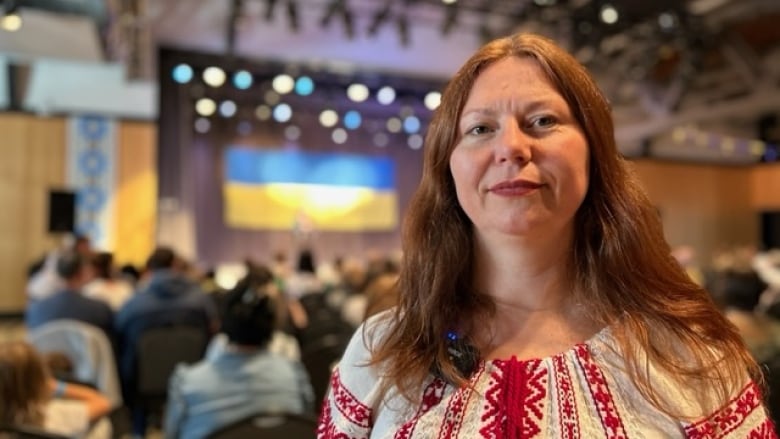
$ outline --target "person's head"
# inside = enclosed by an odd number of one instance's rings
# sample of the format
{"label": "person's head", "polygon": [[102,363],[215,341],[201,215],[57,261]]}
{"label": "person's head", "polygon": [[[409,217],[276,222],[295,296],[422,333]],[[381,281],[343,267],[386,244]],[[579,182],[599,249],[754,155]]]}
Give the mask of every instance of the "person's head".
{"label": "person's head", "polygon": [[264,266],[253,265],[247,274],[228,294],[222,324],[222,329],[232,344],[251,347],[265,347],[270,340],[282,317],[284,304],[281,293],[277,287],[272,272]]}
{"label": "person's head", "polygon": [[152,253],[146,261],[146,270],[151,271],[177,269],[180,263],[176,254],[170,247],[157,247]]}
{"label": "person's head", "polygon": [[305,249],[300,252],[298,257],[297,268],[296,266],[298,272],[307,273],[316,273],[316,268],[314,259],[314,255],[310,249]]}
{"label": "person's head", "polygon": [[75,251],[65,251],[58,257],[56,265],[56,271],[59,277],[63,279],[70,288],[78,289],[80,287],[91,278],[87,263],[87,257]]}
{"label": "person's head", "polygon": [[48,384],[50,374],[42,358],[32,346],[25,342],[17,341],[0,343],[0,423],[41,425],[43,421],[43,407],[50,398],[50,390]]}
{"label": "person's head", "polygon": [[113,276],[114,265],[113,267],[113,254],[109,252],[98,252],[92,256],[90,261],[96,277],[103,279],[111,279]]}

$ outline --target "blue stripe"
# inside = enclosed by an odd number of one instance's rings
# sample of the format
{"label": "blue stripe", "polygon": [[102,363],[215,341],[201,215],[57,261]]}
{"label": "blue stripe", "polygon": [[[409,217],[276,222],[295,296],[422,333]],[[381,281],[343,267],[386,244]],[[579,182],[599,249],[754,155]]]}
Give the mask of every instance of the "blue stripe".
{"label": "blue stripe", "polygon": [[248,148],[230,147],[225,152],[225,171],[227,182],[250,184],[288,183],[329,185],[373,188],[379,190],[395,190],[395,164],[392,159],[385,157],[377,157],[352,154],[273,150],[261,150]]}

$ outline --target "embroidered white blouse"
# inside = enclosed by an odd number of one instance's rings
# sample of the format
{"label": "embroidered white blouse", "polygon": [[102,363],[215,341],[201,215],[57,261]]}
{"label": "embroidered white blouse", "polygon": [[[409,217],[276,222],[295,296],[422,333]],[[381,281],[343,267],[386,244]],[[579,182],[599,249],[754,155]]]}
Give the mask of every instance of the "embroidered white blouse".
{"label": "embroidered white blouse", "polygon": [[703,413],[695,423],[674,419],[657,410],[644,398],[625,372],[622,360],[610,346],[614,344],[607,327],[589,340],[557,355],[541,359],[519,361],[515,359],[483,361],[471,378],[472,387],[457,388],[431,376],[426,382],[420,398],[414,405],[393,392],[379,402],[379,374],[376,368],[367,365],[370,355],[370,346],[366,346],[366,338],[382,336],[384,321],[375,319],[367,324],[377,326],[377,331],[367,331],[364,338],[363,328],[358,329],[331,379],[331,388],[321,414],[318,435],[320,439],[351,438],[683,438],[776,438],[774,427],[765,410],[758,387],[750,381],[724,406],[706,415],[696,389],[681,389],[659,370],[651,367],[649,371],[652,385],[685,413]]}

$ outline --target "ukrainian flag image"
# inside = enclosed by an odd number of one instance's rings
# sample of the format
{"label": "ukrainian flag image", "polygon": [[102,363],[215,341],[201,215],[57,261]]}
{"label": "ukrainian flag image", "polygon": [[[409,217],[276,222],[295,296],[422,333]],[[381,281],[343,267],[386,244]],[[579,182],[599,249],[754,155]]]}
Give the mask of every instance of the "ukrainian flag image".
{"label": "ukrainian flag image", "polygon": [[371,231],[394,230],[398,225],[398,203],[395,188],[395,163],[391,158],[339,153],[312,152],[231,147],[225,150],[224,214],[226,225],[237,228],[291,230],[303,216],[315,229],[335,231]]}

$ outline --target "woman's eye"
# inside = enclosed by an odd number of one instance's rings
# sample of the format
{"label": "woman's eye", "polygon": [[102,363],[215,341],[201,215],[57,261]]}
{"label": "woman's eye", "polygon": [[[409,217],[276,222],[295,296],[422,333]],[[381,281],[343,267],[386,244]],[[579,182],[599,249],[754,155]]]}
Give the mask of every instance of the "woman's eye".
{"label": "woman's eye", "polygon": [[541,116],[536,118],[531,121],[531,126],[539,128],[544,128],[549,127],[555,124],[557,122],[553,116]]}
{"label": "woman's eye", "polygon": [[488,133],[491,130],[485,125],[479,125],[471,128],[467,133],[468,134],[475,135],[479,135]]}

